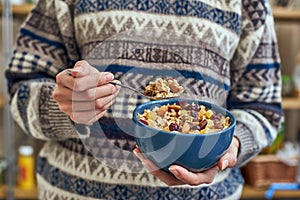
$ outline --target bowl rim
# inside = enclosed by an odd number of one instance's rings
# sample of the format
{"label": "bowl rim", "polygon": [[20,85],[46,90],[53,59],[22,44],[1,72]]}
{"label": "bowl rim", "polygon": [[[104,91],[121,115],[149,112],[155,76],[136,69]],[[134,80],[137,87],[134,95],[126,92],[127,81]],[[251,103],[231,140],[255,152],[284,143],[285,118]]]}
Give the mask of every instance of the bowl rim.
{"label": "bowl rim", "polygon": [[[151,130],[159,132],[163,132],[164,134],[168,134],[172,135],[176,134],[177,135],[181,135],[187,137],[196,137],[194,136],[202,137],[206,137],[210,135],[218,135],[231,129],[235,127],[236,123],[236,119],[234,115],[227,109],[223,107],[206,101],[194,99],[182,98],[171,98],[173,99],[155,100],[149,101],[141,104],[136,107],[133,112],[133,121],[134,121],[136,125],[142,126]],[[214,106],[223,111],[228,115],[225,116],[229,116],[231,120],[232,121],[230,126],[225,129],[215,132],[207,133],[203,134],[195,133],[189,133],[185,134],[178,132],[170,131],[170,132],[155,128],[149,126],[143,123],[139,120],[138,119],[137,114],[139,109],[150,104],[150,105],[155,104],[165,105],[169,103],[180,102],[180,101],[197,102],[200,106],[202,102],[204,104],[209,104]]]}

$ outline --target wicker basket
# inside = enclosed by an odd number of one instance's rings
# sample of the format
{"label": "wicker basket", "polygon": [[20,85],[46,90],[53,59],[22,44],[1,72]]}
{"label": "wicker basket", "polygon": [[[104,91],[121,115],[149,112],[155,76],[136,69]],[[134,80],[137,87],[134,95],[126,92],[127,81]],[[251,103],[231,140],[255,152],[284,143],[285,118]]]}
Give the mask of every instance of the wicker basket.
{"label": "wicker basket", "polygon": [[242,172],[246,183],[255,187],[263,187],[268,186],[273,183],[276,182],[296,182],[297,176],[297,166],[289,166],[284,163],[275,155],[259,155],[250,161],[247,165],[242,168]]}

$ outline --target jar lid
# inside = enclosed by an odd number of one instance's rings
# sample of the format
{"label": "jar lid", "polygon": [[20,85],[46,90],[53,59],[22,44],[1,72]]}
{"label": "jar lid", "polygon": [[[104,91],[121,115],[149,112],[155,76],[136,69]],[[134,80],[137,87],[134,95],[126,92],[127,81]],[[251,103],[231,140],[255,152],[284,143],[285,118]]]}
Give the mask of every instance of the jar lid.
{"label": "jar lid", "polygon": [[33,153],[33,147],[31,146],[27,146],[23,145],[18,148],[20,149],[18,149],[20,154],[23,155],[32,155]]}

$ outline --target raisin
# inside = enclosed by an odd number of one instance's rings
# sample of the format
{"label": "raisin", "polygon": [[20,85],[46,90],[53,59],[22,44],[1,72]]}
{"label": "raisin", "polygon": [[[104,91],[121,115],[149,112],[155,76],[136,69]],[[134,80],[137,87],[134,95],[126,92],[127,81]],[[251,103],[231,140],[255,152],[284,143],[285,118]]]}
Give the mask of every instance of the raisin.
{"label": "raisin", "polygon": [[172,131],[179,131],[179,125],[175,123],[171,123],[169,126],[169,130]]}
{"label": "raisin", "polygon": [[140,122],[146,125],[148,125],[148,122],[146,120],[140,119]]}
{"label": "raisin", "polygon": [[207,124],[207,120],[205,119],[199,122],[199,124],[200,128],[203,129],[205,128]]}

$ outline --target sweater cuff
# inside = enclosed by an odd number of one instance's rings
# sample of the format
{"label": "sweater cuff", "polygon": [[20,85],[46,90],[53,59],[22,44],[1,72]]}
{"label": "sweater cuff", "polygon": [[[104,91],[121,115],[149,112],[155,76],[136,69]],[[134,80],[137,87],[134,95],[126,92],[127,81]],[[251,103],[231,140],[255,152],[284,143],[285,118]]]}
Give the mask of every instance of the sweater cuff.
{"label": "sweater cuff", "polygon": [[[43,86],[43,89],[39,92],[41,92],[41,96],[45,96],[44,97],[40,97],[39,116],[40,114],[41,126],[42,132],[46,138],[51,139],[55,139],[59,140],[63,139],[72,138],[78,137],[75,131],[75,127],[68,115],[60,111],[59,107],[57,103],[52,97],[52,92],[54,88],[54,84],[48,84]],[[43,95],[44,92],[48,92],[48,95]],[[48,123],[42,123],[43,121],[45,122],[46,121]]]}
{"label": "sweater cuff", "polygon": [[241,167],[243,166],[260,152],[260,150],[261,150],[256,141],[256,140],[248,127],[244,124],[240,122],[237,122],[234,135],[237,137],[240,143],[239,152],[237,162],[237,167]]}

